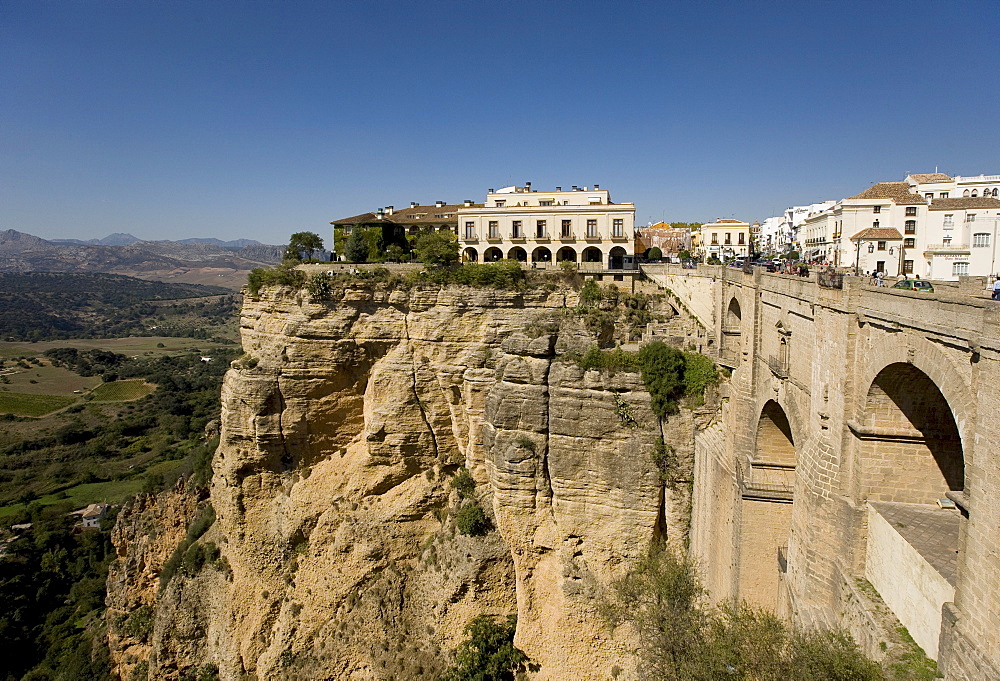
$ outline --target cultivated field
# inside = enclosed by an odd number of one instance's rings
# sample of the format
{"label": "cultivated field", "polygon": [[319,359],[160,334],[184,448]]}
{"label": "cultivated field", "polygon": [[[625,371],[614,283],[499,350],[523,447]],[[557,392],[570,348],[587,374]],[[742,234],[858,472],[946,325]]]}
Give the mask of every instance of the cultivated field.
{"label": "cultivated field", "polygon": [[122,402],[135,400],[144,397],[153,391],[156,387],[140,379],[129,379],[103,383],[92,390],[90,395],[93,400],[99,402]]}
{"label": "cultivated field", "polygon": [[43,395],[6,392],[0,391],[0,413],[8,413],[18,416],[39,417],[69,406],[77,400],[76,396]]}
{"label": "cultivated field", "polygon": [[178,337],[160,337],[152,336],[102,339],[75,339],[52,341],[40,341],[32,343],[20,342],[0,342],[0,358],[38,355],[49,349],[71,347],[82,351],[96,349],[106,350],[130,356],[160,354],[172,354],[199,349],[208,353],[220,345],[207,340]]}

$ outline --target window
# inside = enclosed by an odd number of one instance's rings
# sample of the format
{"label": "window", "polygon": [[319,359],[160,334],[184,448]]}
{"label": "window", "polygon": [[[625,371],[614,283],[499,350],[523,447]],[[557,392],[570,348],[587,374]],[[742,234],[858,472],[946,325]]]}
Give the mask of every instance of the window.
{"label": "window", "polygon": [[546,230],[546,220],[536,220],[536,238],[546,238],[547,235]]}
{"label": "window", "polygon": [[474,222],[468,221],[465,224],[465,239],[470,240],[475,238]]}
{"label": "window", "polygon": [[495,200],[495,206],[498,207],[505,207],[505,201],[501,200],[497,200],[496,202]]}
{"label": "window", "polygon": [[945,198],[949,198],[949,192],[941,192],[938,197],[943,199]]}
{"label": "window", "polygon": [[738,234],[738,244],[741,245],[745,245],[745,234],[741,232],[741,233]]}
{"label": "window", "polygon": [[963,193],[963,197],[968,197],[970,196],[970,192],[967,188]]}
{"label": "window", "polygon": [[886,250],[887,245],[887,241],[878,241],[877,244],[877,250],[882,251]]}
{"label": "window", "polygon": [[950,236],[947,236],[943,237],[943,244],[946,246],[950,245],[952,241],[952,237]]}
{"label": "window", "polygon": [[522,221],[514,220],[512,223],[512,232],[511,234],[512,238],[520,238],[523,236],[522,231]]}
{"label": "window", "polygon": [[952,273],[953,276],[967,276],[969,263],[967,262],[953,262]]}
{"label": "window", "polygon": [[916,228],[916,220],[905,220],[904,230],[906,234],[915,234]]}
{"label": "window", "polygon": [[971,214],[971,213],[966,216],[966,223],[974,223],[976,220],[976,214]]}
{"label": "window", "polygon": [[593,238],[597,237],[597,219],[588,219],[586,223],[586,236],[589,238]]}
{"label": "window", "polygon": [[350,235],[351,234],[353,230],[353,226],[351,225],[345,225],[343,229],[343,233],[346,235]]}
{"label": "window", "polygon": [[879,229],[879,220],[875,220],[874,222],[873,220],[873,228],[877,229],[878,227]]}
{"label": "window", "polygon": [[905,238],[903,242],[903,247],[908,248],[915,247],[915,239],[913,238]]}
{"label": "window", "polygon": [[499,238],[499,225],[498,221],[489,221],[488,224],[489,234],[489,238],[494,239]]}
{"label": "window", "polygon": [[567,238],[571,237],[572,233],[572,220],[561,220],[561,238]]}
{"label": "window", "polygon": [[881,212],[881,206],[876,205],[876,206],[873,207],[873,213],[875,213],[877,214]]}
{"label": "window", "polygon": [[876,271],[885,273],[885,261],[877,261],[876,264]]}
{"label": "window", "polygon": [[925,198],[928,199],[932,199],[934,198],[934,194],[932,192],[930,193],[925,193]]}
{"label": "window", "polygon": [[725,237],[724,244],[729,245],[731,245],[732,241],[731,240],[731,233],[725,233]]}
{"label": "window", "polygon": [[907,274],[913,274],[913,266],[914,260],[904,260],[903,267],[903,272]]}
{"label": "window", "polygon": [[623,226],[623,219],[613,219],[613,237],[624,237]]}
{"label": "window", "polygon": [[552,206],[554,205],[554,201],[552,200],[540,200],[539,202],[539,206]]}
{"label": "window", "polygon": [[943,226],[945,229],[949,229],[953,228],[953,222],[954,214],[944,214]]}
{"label": "window", "polygon": [[905,215],[908,216],[916,216],[917,212],[917,210],[916,206],[908,206],[905,210]]}
{"label": "window", "polygon": [[990,233],[977,233],[973,235],[973,240],[972,247],[988,247],[990,244]]}
{"label": "window", "polygon": [[978,190],[973,189],[971,193],[971,197],[978,197]]}
{"label": "window", "polygon": [[711,240],[711,245],[718,245],[718,233],[712,233]]}

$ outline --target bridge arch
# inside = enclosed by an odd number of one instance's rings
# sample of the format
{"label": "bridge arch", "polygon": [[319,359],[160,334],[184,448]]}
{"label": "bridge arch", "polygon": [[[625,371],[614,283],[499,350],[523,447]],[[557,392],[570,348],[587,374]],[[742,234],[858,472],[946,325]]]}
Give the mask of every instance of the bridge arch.
{"label": "bridge arch", "polygon": [[862,493],[867,500],[924,504],[933,504],[948,492],[964,490],[965,466],[962,438],[950,405],[940,389],[926,373],[910,363],[896,362],[885,366],[871,382],[866,395],[863,416],[854,433],[861,441],[861,471]]}
{"label": "bridge arch", "polygon": [[729,329],[738,331],[740,329],[742,322],[742,313],[740,303],[735,295],[731,299],[727,308],[726,319],[726,325]]}
{"label": "bridge arch", "polygon": [[748,461],[738,463],[740,487],[739,597],[756,605],[781,614],[787,612],[787,587],[785,583],[794,499],[797,453],[791,424],[784,408],[776,401],[771,399],[766,401],[759,414],[752,455]]}

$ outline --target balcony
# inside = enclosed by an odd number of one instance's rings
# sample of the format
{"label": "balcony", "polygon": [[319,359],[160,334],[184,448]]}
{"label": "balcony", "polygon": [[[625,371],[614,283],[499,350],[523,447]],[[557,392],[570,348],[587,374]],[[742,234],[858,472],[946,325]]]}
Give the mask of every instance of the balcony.
{"label": "balcony", "polygon": [[490,243],[499,243],[503,241],[502,235],[498,234],[491,234],[487,236],[486,240]]}
{"label": "balcony", "polygon": [[953,254],[970,253],[969,244],[944,243],[940,244],[931,244],[925,247],[925,253],[933,253],[937,252]]}
{"label": "balcony", "polygon": [[569,233],[564,233],[560,234],[559,240],[563,242],[575,242],[576,238],[572,232],[567,232]]}
{"label": "balcony", "polygon": [[515,233],[511,232],[508,239],[512,242],[521,243],[526,243],[526,237],[521,233]]}
{"label": "balcony", "polygon": [[599,242],[603,240],[599,233],[589,234],[589,233],[585,236],[585,240],[589,242]]}
{"label": "balcony", "polygon": [[794,495],[795,473],[795,465],[755,460],[747,461],[736,461],[736,477],[743,498],[759,499],[775,501],[791,501]]}
{"label": "balcony", "polygon": [[612,234],[611,239],[612,242],[626,242],[630,239],[623,234],[617,235]]}
{"label": "balcony", "polygon": [[544,234],[535,236],[534,241],[538,243],[549,243],[551,240],[549,235],[546,233]]}

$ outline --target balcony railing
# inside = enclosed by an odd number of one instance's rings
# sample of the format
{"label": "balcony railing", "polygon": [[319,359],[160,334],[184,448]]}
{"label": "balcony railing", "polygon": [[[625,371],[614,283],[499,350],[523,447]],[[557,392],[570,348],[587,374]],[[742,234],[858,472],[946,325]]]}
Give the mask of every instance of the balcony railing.
{"label": "balcony railing", "polygon": [[969,244],[941,243],[943,244],[931,244],[925,247],[925,251],[942,251],[946,252],[961,251],[969,251]]}
{"label": "balcony railing", "polygon": [[738,459],[736,463],[736,471],[737,481],[743,496],[764,499],[791,501],[794,493],[795,471],[795,465],[758,461],[747,461]]}
{"label": "balcony railing", "polygon": [[781,378],[788,378],[788,370],[784,363],[774,355],[768,357],[767,362],[769,368],[776,377]]}

